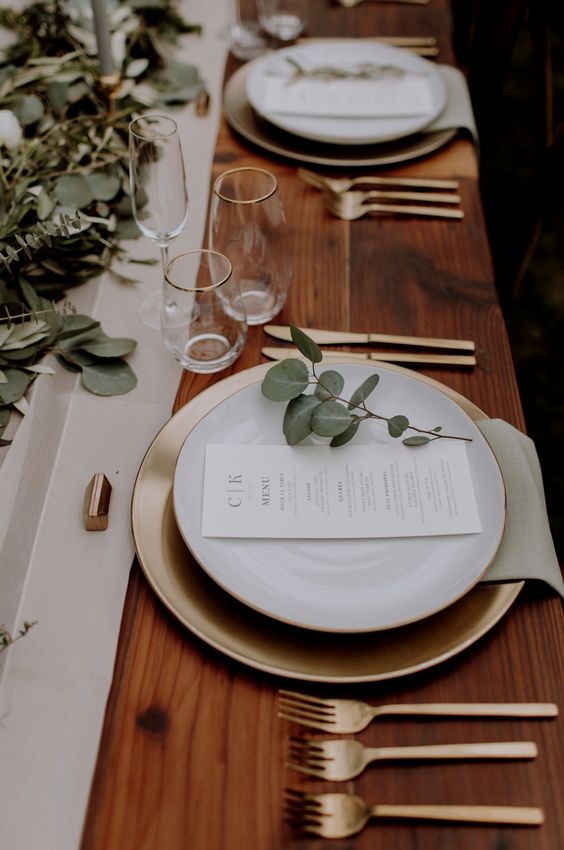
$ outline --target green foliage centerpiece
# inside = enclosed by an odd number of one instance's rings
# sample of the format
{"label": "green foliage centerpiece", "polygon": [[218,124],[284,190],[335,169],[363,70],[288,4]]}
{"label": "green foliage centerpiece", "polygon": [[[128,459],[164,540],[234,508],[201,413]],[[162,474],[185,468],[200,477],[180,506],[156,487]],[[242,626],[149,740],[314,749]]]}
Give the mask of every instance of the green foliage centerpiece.
{"label": "green foliage centerpiece", "polygon": [[182,34],[200,29],[184,21],[175,10],[173,0],[114,0],[110,13],[112,52],[121,79],[108,102],[108,91],[100,85],[95,39],[90,20],[90,4],[84,0],[50,0],[32,3],[22,11],[0,8],[0,25],[15,33],[15,40],[0,59],[0,319],[0,438],[14,406],[25,412],[25,391],[38,373],[53,371],[37,363],[47,352],[54,352],[63,366],[81,372],[82,385],[101,396],[127,392],[136,385],[135,375],[123,358],[136,347],[133,340],[108,338],[97,321],[57,306],[66,299],[66,291],[108,270],[121,285],[134,283],[135,279],[114,273],[110,267],[114,258],[127,258],[119,240],[140,236],[131,210],[128,170],[128,125],[131,118],[149,109],[181,105],[197,97],[204,85],[195,66],[170,59],[170,46]]}
{"label": "green foliage centerpiece", "polygon": [[[417,432],[401,440],[404,445],[412,447],[421,446],[440,438],[445,439],[470,440],[470,438],[442,434],[440,426],[427,430],[416,427],[402,414],[386,417],[370,411],[365,402],[379,383],[379,375],[374,373],[364,380],[347,401],[341,397],[345,381],[340,373],[331,369],[317,374],[316,365],[322,362],[322,351],[308,335],[294,325],[290,325],[292,339],[298,350],[311,364],[311,371],[302,359],[288,358],[272,366],[265,375],[261,385],[262,394],[271,401],[288,402],[283,419],[283,433],[289,445],[296,445],[312,433],[330,439],[330,446],[337,447],[346,444],[355,436],[362,422],[371,419],[385,421],[390,437],[399,438],[407,431]],[[314,386],[313,393],[305,393],[306,388]]]}

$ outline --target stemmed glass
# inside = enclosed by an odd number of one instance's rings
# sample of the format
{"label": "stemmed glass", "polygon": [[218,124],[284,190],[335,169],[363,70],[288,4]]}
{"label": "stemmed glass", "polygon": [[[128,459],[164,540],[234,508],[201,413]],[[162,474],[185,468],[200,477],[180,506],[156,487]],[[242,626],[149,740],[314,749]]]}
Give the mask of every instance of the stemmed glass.
{"label": "stemmed glass", "polygon": [[232,7],[232,21],[228,28],[227,36],[231,53],[237,58],[246,61],[256,57],[265,52],[268,48],[268,42],[256,21],[243,19],[241,15],[240,4],[239,0],[233,0]]}
{"label": "stemmed glass", "polygon": [[[157,243],[160,247],[163,275],[168,263],[168,245],[183,231],[188,219],[188,197],[184,164],[177,124],[171,117],[151,113],[132,120],[129,125],[129,164],[130,186],[134,218],[142,233]],[[162,287],[144,299],[138,307],[138,313],[142,322],[147,326],[156,329],[161,327]]]}

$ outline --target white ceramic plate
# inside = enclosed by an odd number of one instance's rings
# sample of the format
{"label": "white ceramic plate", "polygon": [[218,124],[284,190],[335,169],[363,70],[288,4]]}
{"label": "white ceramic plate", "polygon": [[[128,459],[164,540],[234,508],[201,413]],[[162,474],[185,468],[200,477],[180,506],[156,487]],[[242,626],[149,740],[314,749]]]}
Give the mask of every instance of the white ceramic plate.
{"label": "white ceramic plate", "polygon": [[[405,50],[376,42],[340,39],[332,41],[312,42],[285,48],[250,62],[246,83],[246,92],[250,103],[256,111],[274,125],[299,136],[328,143],[354,145],[378,143],[404,137],[417,132],[435,120],[446,104],[447,92],[445,84],[438,69],[430,62]],[[305,67],[314,68],[328,65],[337,67],[366,63],[397,68],[409,73],[426,76],[430,95],[430,103],[426,112],[418,115],[386,117],[315,117],[280,113],[269,111],[267,103],[267,87],[269,78],[272,74],[292,72],[288,59],[295,60]],[[385,80],[375,84],[380,86],[387,85]],[[333,85],[329,81],[323,85]]]}
{"label": "white ceramic plate", "polygon": [[[505,488],[499,467],[491,449],[470,417],[443,393],[407,375],[380,370],[380,383],[370,398],[372,408],[387,417],[402,412],[417,426],[430,429],[440,424],[446,432],[473,438],[467,449],[483,530],[480,534],[441,537],[361,540],[289,540],[205,538],[200,533],[205,450],[206,443],[247,444],[285,444],[281,429],[284,405],[271,402],[262,397],[258,383],[242,389],[210,411],[188,436],[179,455],[173,483],[174,508],[180,532],[197,561],[218,584],[237,599],[271,617],[306,628],[336,632],[365,632],[395,627],[427,617],[459,599],[482,577],[497,551],[505,524]],[[371,365],[343,364],[336,367],[346,379],[345,392],[351,393],[373,370]],[[386,443],[391,439],[380,423],[366,422],[355,437],[355,443]]]}

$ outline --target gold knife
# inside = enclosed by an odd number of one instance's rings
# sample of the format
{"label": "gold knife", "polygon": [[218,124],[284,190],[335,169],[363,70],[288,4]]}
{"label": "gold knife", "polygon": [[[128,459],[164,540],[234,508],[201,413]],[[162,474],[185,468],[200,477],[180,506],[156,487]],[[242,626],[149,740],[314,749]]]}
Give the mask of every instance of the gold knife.
{"label": "gold knife", "polygon": [[[323,362],[336,362],[346,360],[356,362],[363,362],[376,361],[394,363],[407,363],[433,365],[447,365],[471,367],[475,366],[477,361],[474,355],[467,355],[422,353],[390,352],[369,352],[362,354],[357,353],[329,351],[323,350]],[[292,349],[284,347],[262,347],[262,354],[270,359],[279,360],[288,358],[307,359]]]}
{"label": "gold knife", "polygon": [[[328,330],[303,328],[302,330],[317,344],[362,344],[381,343],[447,349],[474,351],[476,346],[473,341],[441,338],[432,338],[374,333],[364,333],[344,332]],[[266,325],[263,330],[268,334],[278,339],[291,342],[292,338],[289,326]]]}

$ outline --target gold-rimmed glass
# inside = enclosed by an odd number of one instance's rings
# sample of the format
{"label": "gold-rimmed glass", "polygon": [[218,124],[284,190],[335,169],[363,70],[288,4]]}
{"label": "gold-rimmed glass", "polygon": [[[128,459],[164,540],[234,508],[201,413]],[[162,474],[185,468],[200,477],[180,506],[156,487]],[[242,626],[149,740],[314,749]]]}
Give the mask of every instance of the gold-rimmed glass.
{"label": "gold-rimmed glass", "polygon": [[263,324],[269,322],[283,308],[292,278],[292,271],[287,241],[286,220],[275,176],[264,168],[242,167],[223,172],[214,182],[210,212],[209,243],[212,248],[226,255],[231,261],[240,286],[249,325]]}
{"label": "gold-rimmed glass", "polygon": [[241,352],[246,341],[247,327],[243,301],[232,265],[228,258],[216,251],[205,249],[195,249],[180,253],[171,259],[165,270],[164,297],[161,318],[162,332],[165,346],[171,355],[187,370],[199,373],[213,373],[226,368],[234,362]]}

